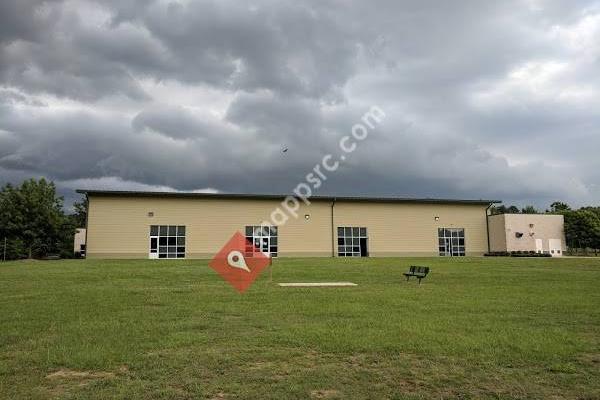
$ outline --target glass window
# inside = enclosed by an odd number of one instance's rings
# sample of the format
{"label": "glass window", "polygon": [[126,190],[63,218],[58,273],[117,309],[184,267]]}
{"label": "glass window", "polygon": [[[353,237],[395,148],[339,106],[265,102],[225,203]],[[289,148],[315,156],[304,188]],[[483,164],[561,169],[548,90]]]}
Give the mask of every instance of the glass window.
{"label": "glass window", "polygon": [[245,229],[247,243],[245,251],[245,257],[252,257],[257,252],[261,252],[272,257],[277,257],[278,253],[278,230],[276,226],[264,226],[259,225],[255,226],[246,226]]}
{"label": "glass window", "polygon": [[439,228],[438,231],[439,255],[442,256],[465,256],[465,249],[464,228]]}
{"label": "glass window", "polygon": [[[367,256],[366,250],[367,228],[365,227],[337,227],[338,235],[338,256],[343,257],[356,257]],[[361,241],[364,244],[361,246]]]}
{"label": "glass window", "polygon": [[150,229],[150,253],[158,253],[158,258],[185,258],[185,235],[186,231],[185,226],[167,225],[162,225],[160,226],[151,226]]}

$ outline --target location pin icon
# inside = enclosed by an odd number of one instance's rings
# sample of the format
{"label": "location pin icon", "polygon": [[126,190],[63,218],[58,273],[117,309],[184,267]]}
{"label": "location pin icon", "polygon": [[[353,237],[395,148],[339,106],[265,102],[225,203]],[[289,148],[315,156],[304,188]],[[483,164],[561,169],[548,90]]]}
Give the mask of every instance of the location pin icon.
{"label": "location pin icon", "polygon": [[230,251],[227,257],[227,261],[230,267],[244,270],[247,272],[251,272],[249,268],[246,264],[245,260],[241,252],[236,250]]}

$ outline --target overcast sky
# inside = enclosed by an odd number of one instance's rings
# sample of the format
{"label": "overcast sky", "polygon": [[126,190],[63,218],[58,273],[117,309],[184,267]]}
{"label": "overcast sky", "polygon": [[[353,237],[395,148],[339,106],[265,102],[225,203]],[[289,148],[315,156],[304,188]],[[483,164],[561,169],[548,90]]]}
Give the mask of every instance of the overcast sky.
{"label": "overcast sky", "polygon": [[600,1],[340,1],[142,1],[138,0],[60,1],[1,0],[0,5],[0,183],[44,176],[55,181],[68,200],[76,188],[289,193],[325,154],[337,152],[337,143],[373,104],[381,108],[388,116],[319,190],[318,194],[393,195],[407,197],[490,198],[545,207],[555,199],[578,205],[600,203]]}

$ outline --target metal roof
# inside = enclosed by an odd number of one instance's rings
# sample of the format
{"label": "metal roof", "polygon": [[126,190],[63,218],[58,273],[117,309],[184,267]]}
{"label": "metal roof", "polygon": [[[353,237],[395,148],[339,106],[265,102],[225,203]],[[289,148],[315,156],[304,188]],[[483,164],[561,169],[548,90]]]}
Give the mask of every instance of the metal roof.
{"label": "metal roof", "polygon": [[[171,192],[139,191],[86,190],[78,188],[77,193],[93,196],[143,197],[162,197],[185,198],[226,199],[284,200],[288,195],[276,194],[244,194],[222,193]],[[502,202],[498,200],[470,199],[447,199],[425,198],[385,197],[341,196],[311,196],[309,200],[316,201],[337,201],[360,202],[399,203],[423,203],[446,204],[463,204],[488,205]]]}

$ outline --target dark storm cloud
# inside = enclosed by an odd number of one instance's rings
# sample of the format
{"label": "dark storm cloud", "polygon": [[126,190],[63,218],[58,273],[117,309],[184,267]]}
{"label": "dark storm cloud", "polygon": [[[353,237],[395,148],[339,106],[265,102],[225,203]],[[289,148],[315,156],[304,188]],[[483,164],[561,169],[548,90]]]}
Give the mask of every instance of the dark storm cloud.
{"label": "dark storm cloud", "polygon": [[600,5],[598,1],[544,1],[530,0],[498,2],[381,1],[377,2],[227,1],[43,1],[17,0],[0,2],[0,181],[7,182],[34,175],[55,179],[64,192],[76,186],[168,190],[212,190],[260,192],[289,192],[327,153],[339,154],[338,142],[373,104],[386,111],[386,119],[321,189],[322,193],[366,194],[445,197],[491,197],[543,205],[556,198],[582,204],[600,200],[598,159],[600,110]]}

